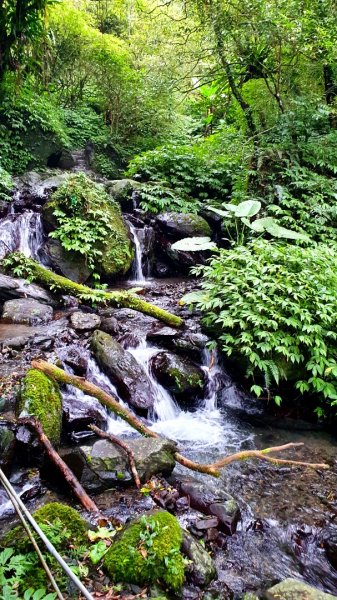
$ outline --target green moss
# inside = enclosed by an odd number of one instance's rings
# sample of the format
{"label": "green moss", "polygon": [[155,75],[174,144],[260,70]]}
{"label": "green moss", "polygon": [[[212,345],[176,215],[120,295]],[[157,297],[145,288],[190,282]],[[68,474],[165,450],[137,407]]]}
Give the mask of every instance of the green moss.
{"label": "green moss", "polygon": [[34,369],[30,369],[27,373],[23,381],[20,396],[17,407],[17,411],[18,415],[28,415],[36,417],[41,424],[45,434],[50,440],[53,445],[59,445],[61,433],[62,411],[62,400],[58,384],[53,381],[43,373]]}
{"label": "green moss", "polygon": [[160,580],[174,591],[178,591],[182,586],[184,578],[184,564],[180,549],[182,541],[182,532],[179,524],[175,517],[164,511],[159,511],[133,523],[122,532],[118,540],[116,540],[106,554],[104,561],[104,566],[113,581],[131,583],[142,585],[150,584]]}
{"label": "green moss", "polygon": [[[33,513],[34,518],[39,525],[46,526],[56,527],[58,532],[52,541],[55,546],[59,551],[66,550],[70,543],[78,546],[88,542],[87,533],[87,527],[86,523],[75,509],[63,504],[55,502],[56,503],[49,503],[40,508]],[[6,547],[15,547],[16,551],[23,552],[28,552],[33,548],[22,526],[17,526],[8,532],[1,542],[1,546]]]}
{"label": "green moss", "polygon": [[124,274],[129,270],[134,256],[134,250],[118,204],[112,200],[101,185],[92,181],[82,173],[70,176],[67,180],[53,195],[51,201],[46,204],[43,210],[45,219],[55,230],[49,235],[59,240],[67,254],[85,258],[91,270],[100,273],[105,276],[112,276],[116,274]]}

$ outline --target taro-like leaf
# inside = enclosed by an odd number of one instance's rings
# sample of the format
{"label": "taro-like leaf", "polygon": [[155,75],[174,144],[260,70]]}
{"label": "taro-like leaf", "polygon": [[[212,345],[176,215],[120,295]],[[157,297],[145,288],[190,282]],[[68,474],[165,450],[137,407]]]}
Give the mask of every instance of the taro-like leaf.
{"label": "taro-like leaf", "polygon": [[213,250],[217,248],[216,243],[212,242],[210,237],[193,237],[189,238],[184,238],[172,244],[171,248],[174,250],[191,252],[196,251]]}

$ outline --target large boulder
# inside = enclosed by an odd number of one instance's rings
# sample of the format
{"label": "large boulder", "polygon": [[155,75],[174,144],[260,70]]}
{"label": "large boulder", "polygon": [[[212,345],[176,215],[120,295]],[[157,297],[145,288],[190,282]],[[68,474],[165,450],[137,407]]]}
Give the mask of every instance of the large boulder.
{"label": "large boulder", "polygon": [[311,586],[305,583],[292,578],[288,578],[274,586],[268,590],[268,598],[278,600],[336,600],[337,596],[322,592],[322,591]]}
{"label": "large boulder", "polygon": [[128,525],[113,542],[105,556],[103,565],[111,578],[115,583],[122,582],[134,584],[142,587],[160,581],[176,593],[180,592],[184,579],[184,562],[180,550],[182,539],[182,532],[179,524],[175,517],[166,511],[159,511],[144,516]]}
{"label": "large boulder", "polygon": [[42,251],[48,262],[54,271],[77,283],[85,283],[89,278],[91,273],[84,256],[78,253],[66,251],[58,240],[49,238],[42,247]]}
{"label": "large boulder", "polygon": [[34,299],[17,299],[6,301],[3,307],[2,320],[5,323],[9,323],[31,325],[40,325],[49,323],[53,317],[53,309],[49,305],[43,304]]}
{"label": "large boulder", "polygon": [[183,400],[192,398],[201,393],[204,388],[205,382],[205,374],[199,367],[187,359],[178,356],[172,353],[166,352],[160,352],[151,359],[151,368],[158,381],[167,389]]}
{"label": "large boulder", "polygon": [[30,283],[23,279],[17,279],[0,273],[0,302],[6,301],[11,299],[26,298],[30,298],[51,306],[56,305],[56,301],[52,295],[36,284]]}
{"label": "large boulder", "polygon": [[[128,229],[125,224],[118,204],[110,198],[101,185],[92,181],[82,173],[77,173],[70,176],[66,181],[53,195],[51,199],[44,205],[42,215],[45,228],[50,232],[58,228],[62,219],[80,219],[87,222],[91,227],[93,222],[101,222],[102,226],[101,239],[92,242],[91,248],[94,252],[95,270],[107,278],[120,274],[124,274],[129,270],[133,260],[134,252]],[[83,256],[75,250],[65,250],[66,254],[72,256],[76,260]]]}
{"label": "large boulder", "polygon": [[136,408],[144,411],[152,407],[154,402],[154,394],[147,376],[145,372],[133,356],[129,352],[125,351],[119,343],[108,334],[98,330],[92,336],[91,344],[93,352],[98,363],[103,370],[111,379],[116,386],[121,396],[133,406]]}
{"label": "large boulder", "polygon": [[111,180],[106,183],[105,188],[109,194],[121,207],[125,211],[132,211],[134,207],[133,194],[137,192],[141,187],[142,184],[131,179],[122,179],[118,180]]}
{"label": "large boulder", "polygon": [[186,214],[174,212],[160,213],[156,218],[156,223],[162,232],[171,236],[176,239],[181,239],[187,237],[202,237],[211,235],[211,229],[206,220],[202,217],[192,213],[186,213]]}
{"label": "large boulder", "polygon": [[52,444],[58,446],[60,442],[62,418],[62,399],[58,385],[43,373],[34,369],[30,369],[27,373],[23,381],[20,395],[17,406],[17,413],[18,417],[27,416],[33,416],[37,418],[41,424],[44,432],[50,440]]}
{"label": "large boulder", "polygon": [[217,517],[219,522],[219,528],[228,535],[235,533],[238,522],[240,518],[240,511],[237,503],[233,497],[229,495],[226,491],[211,483],[207,483],[194,479],[179,479],[175,484],[181,495],[188,497],[191,507],[207,515],[213,515]]}
{"label": "large boulder", "polygon": [[[81,447],[81,451],[85,457],[89,470],[94,474],[96,479],[100,482],[103,487],[108,487],[114,483],[133,483],[133,477],[130,468],[128,458],[124,450],[117,446],[106,440],[99,440],[91,447]],[[127,440],[127,444],[134,454],[137,471],[142,482],[146,482],[154,475],[162,474],[169,475],[175,467],[175,461],[174,454],[177,450],[175,442],[162,438],[139,438],[131,440]]]}

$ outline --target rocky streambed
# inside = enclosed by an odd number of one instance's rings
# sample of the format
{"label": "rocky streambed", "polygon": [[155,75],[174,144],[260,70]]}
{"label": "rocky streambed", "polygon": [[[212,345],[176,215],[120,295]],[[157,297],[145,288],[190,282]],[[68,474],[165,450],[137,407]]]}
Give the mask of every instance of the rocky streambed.
{"label": "rocky streambed", "polygon": [[[196,288],[197,282],[186,275],[191,264],[204,258],[171,251],[171,241],[211,227],[206,222],[165,215],[152,219],[141,214],[136,207],[136,193],[132,182],[110,182],[105,185],[123,206],[135,257],[131,270],[113,287],[140,287],[146,299],[182,317],[185,323],[181,331],[164,325],[155,319],[127,308],[94,308],[69,296],[61,298],[33,284],[7,274],[0,274],[0,297],[2,308],[0,327],[0,411],[0,464],[31,511],[53,499],[76,505],[60,477],[46,460],[32,433],[26,428],[12,423],[13,417],[21,411],[37,415],[54,436],[61,455],[105,515],[125,522],[159,506],[175,514],[185,531],[184,552],[190,561],[184,586],[178,596],[192,600],[202,598],[243,598],[246,593],[261,594],[285,578],[295,578],[324,592],[337,595],[337,544],[336,439],[330,435],[290,419],[271,423],[260,406],[231,376],[215,352],[210,352],[197,315],[193,315],[177,301],[187,292]],[[76,281],[83,279],[84,270],[68,259],[55,243],[51,249],[43,219],[43,207],[67,175],[62,172],[47,175],[31,174],[18,182],[12,205],[1,207],[0,248],[3,254],[16,249]],[[93,398],[70,386],[64,386],[53,407],[22,404],[24,377],[28,386],[26,374],[32,360],[41,358],[60,365],[68,372],[85,378],[119,399],[120,403],[132,409],[152,429],[164,438],[159,440],[143,438]],[[331,468],[327,471],[249,462],[236,463],[223,470],[220,480],[191,472],[174,462],[176,447],[187,457],[206,464],[235,451],[283,444],[291,441],[303,441],[306,445],[288,453],[287,458],[318,463],[327,462]],[[91,423],[128,441],[135,454],[139,475],[144,486],[152,478],[149,493],[136,492],[126,455],[107,441],[96,438],[88,428]],[[4,532],[13,525],[15,517],[5,492],[0,490],[0,524]],[[293,597],[319,598],[319,592],[290,588]],[[96,583],[99,592],[101,584],[99,576]],[[216,236],[216,224],[211,223]]]}

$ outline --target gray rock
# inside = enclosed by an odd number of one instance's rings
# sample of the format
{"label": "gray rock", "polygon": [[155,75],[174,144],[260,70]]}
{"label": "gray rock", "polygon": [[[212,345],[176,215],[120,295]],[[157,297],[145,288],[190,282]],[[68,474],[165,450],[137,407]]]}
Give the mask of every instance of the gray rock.
{"label": "gray rock", "polygon": [[101,318],[97,315],[93,313],[85,313],[81,311],[76,311],[71,315],[70,320],[71,326],[76,330],[83,331],[87,331],[99,328],[101,323]]}
{"label": "gray rock", "polygon": [[[62,457],[80,481],[84,488],[90,492],[99,492],[114,485],[125,484],[133,485],[134,483],[126,453],[120,448],[105,440],[98,440],[92,447],[84,446],[62,451]],[[175,465],[174,453],[177,449],[175,443],[169,440],[152,438],[141,438],[127,441],[128,445],[134,453],[136,465],[141,481],[145,482],[153,475],[161,473],[170,475]]]}
{"label": "gray rock", "polygon": [[2,302],[13,299],[22,298],[31,298],[39,301],[39,302],[47,304],[51,306],[56,306],[57,303],[54,297],[39,286],[35,284],[29,284],[25,279],[17,279],[0,273],[0,301]]}
{"label": "gray rock", "polygon": [[42,251],[46,257],[48,262],[55,271],[77,283],[85,283],[90,276],[91,272],[87,265],[84,257],[78,253],[65,251],[60,242],[56,239],[49,238],[43,246]]}
{"label": "gray rock", "polygon": [[53,319],[53,309],[49,306],[33,299],[21,299],[10,300],[5,303],[3,308],[2,319],[4,323],[9,323],[33,325],[47,324]]}
{"label": "gray rock", "polygon": [[173,212],[167,212],[158,215],[156,218],[156,222],[160,229],[166,234],[171,235],[177,239],[188,237],[211,236],[211,228],[204,218],[192,213],[187,213],[185,214]]}
{"label": "gray rock", "polygon": [[103,317],[101,324],[100,329],[106,333],[117,335],[120,331],[120,327],[118,321],[115,317],[105,317],[104,319]]}
{"label": "gray rock", "polygon": [[136,408],[145,410],[153,406],[154,400],[154,396],[152,388],[145,372],[132,355],[123,349],[121,345],[108,334],[101,331],[95,331],[92,337],[92,349],[98,363],[115,384],[122,397]]}
{"label": "gray rock", "polygon": [[219,528],[228,535],[232,535],[236,530],[237,524],[240,518],[240,511],[237,503],[234,498],[225,491],[219,488],[213,483],[205,483],[195,479],[181,479],[174,483],[182,496],[188,496],[191,507],[207,515],[213,515],[217,517],[219,521]]}
{"label": "gray rock", "polygon": [[112,180],[107,183],[105,187],[107,191],[123,208],[132,209],[132,202],[130,203],[132,196],[133,192],[140,189],[141,184],[131,179],[123,179],[119,180]]}
{"label": "gray rock", "polygon": [[158,381],[167,389],[176,395],[182,396],[184,400],[194,399],[196,395],[200,394],[204,388],[205,382],[205,376],[203,371],[196,365],[191,362],[186,358],[182,358],[172,353],[166,352],[160,352],[151,359],[151,367]]}
{"label": "gray rock", "polygon": [[193,584],[201,587],[205,587],[216,577],[216,569],[212,559],[203,546],[187,531],[183,530],[183,535],[182,552],[188,559],[192,561],[192,564],[188,571],[189,578],[191,579]]}
{"label": "gray rock", "polygon": [[66,318],[62,318],[47,325],[31,326],[12,324],[8,324],[0,323],[0,343],[2,347],[17,348],[22,348],[28,344],[31,346],[39,346],[39,347],[49,341],[54,342],[56,337],[62,335],[67,330],[68,322]]}
{"label": "gray rock", "polygon": [[324,592],[296,579],[289,578],[268,589],[268,596],[270,599],[275,598],[275,600],[336,600],[337,596],[332,595]]}
{"label": "gray rock", "polygon": [[63,417],[64,423],[68,432],[82,432],[88,429],[88,425],[92,424],[101,427],[105,425],[107,416],[106,412],[101,404],[96,399],[73,394],[63,394],[63,400],[62,404],[63,410]]}

